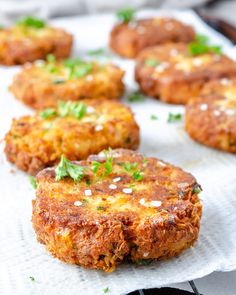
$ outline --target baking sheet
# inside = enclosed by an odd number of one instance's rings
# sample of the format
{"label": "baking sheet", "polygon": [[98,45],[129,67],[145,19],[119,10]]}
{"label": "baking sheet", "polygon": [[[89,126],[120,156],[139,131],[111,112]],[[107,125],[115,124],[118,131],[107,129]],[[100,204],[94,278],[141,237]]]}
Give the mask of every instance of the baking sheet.
{"label": "baking sheet", "polygon": [[[149,156],[156,156],[171,163],[182,167],[194,175],[203,188],[201,196],[203,204],[203,215],[199,239],[195,246],[188,250],[178,257],[167,261],[153,263],[149,266],[120,265],[115,273],[107,274],[100,271],[88,270],[75,266],[67,265],[51,257],[46,251],[43,246],[37,243],[31,224],[31,201],[34,197],[35,192],[30,186],[27,175],[17,170],[14,166],[9,164],[1,151],[0,158],[0,183],[1,187],[0,198],[0,294],[44,295],[87,294],[104,294],[102,289],[109,287],[109,294],[120,295],[139,288],[149,288],[198,278],[206,275],[214,271],[227,271],[236,270],[236,156],[213,150],[195,143],[188,137],[183,128],[183,122],[177,123],[167,123],[168,112],[179,112],[184,113],[184,107],[164,104],[147,97],[144,102],[130,104],[141,128],[141,145],[139,150]],[[54,20],[53,24],[63,27],[75,35],[74,55],[86,56],[88,50],[106,46],[109,32],[115,20],[114,15],[106,14],[83,17],[66,18]],[[33,113],[30,109],[24,106],[13,97],[7,88],[11,82],[12,76],[20,69],[16,67],[9,68],[0,67],[0,139],[7,131],[13,118],[25,114]],[[208,27],[191,11],[174,12],[162,11],[141,11],[138,16],[146,16],[159,14],[176,17],[185,22],[193,25],[199,33],[206,34],[211,37],[212,42],[223,45],[226,52],[235,57],[235,50],[226,39]],[[101,58],[101,61],[112,60],[127,70],[125,80],[127,84],[127,93],[136,90],[137,86],[133,80],[133,61],[125,60],[109,54],[107,58]],[[160,119],[156,121],[150,120],[151,113],[157,115]],[[34,277],[35,281],[30,280],[30,276]],[[123,102],[128,103],[124,97]]]}

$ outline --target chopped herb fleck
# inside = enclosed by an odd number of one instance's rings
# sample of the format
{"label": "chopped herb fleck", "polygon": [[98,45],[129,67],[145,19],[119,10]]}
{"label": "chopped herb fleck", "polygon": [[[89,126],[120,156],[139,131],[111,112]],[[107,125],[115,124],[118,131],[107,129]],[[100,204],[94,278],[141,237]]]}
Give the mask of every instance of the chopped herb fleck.
{"label": "chopped herb fleck", "polygon": [[168,119],[167,120],[169,123],[178,122],[182,120],[182,115],[181,113],[177,113],[175,114],[170,112],[168,115]]}
{"label": "chopped herb fleck", "polygon": [[37,185],[36,178],[32,176],[29,176],[29,181],[31,185],[34,189],[37,189]]}
{"label": "chopped herb fleck", "polygon": [[102,164],[100,162],[94,161],[92,163],[91,169],[95,175],[96,173],[97,175],[99,168],[100,168]]}
{"label": "chopped herb fleck", "polygon": [[105,51],[103,48],[99,48],[97,49],[88,51],[88,55],[92,56],[96,56],[103,55]]}
{"label": "chopped herb fleck", "polygon": [[106,207],[102,206],[97,206],[97,210],[99,211],[103,211],[106,210]]}
{"label": "chopped herb fleck", "polygon": [[103,293],[105,294],[109,292],[109,288],[107,287],[103,289]]}
{"label": "chopped herb fleck", "polygon": [[145,265],[143,266],[148,265],[154,260],[152,259],[139,259],[141,260],[137,260],[136,263],[136,264],[141,265]]}
{"label": "chopped herb fleck", "polygon": [[145,166],[146,167],[148,163],[148,159],[145,157],[143,160],[143,166]]}
{"label": "chopped herb fleck", "polygon": [[102,176],[104,176],[112,173],[113,163],[112,149],[110,147],[108,151],[104,150],[106,161],[103,163],[102,163],[95,161],[92,162],[91,169],[92,170],[94,174],[98,174],[98,173],[101,167],[103,170]]}
{"label": "chopped herb fleck", "polygon": [[79,102],[75,102],[67,101],[69,102],[64,101],[61,101],[60,103],[59,101],[58,112],[61,117],[63,117],[71,115],[78,119],[82,119],[85,115],[87,111],[87,106],[83,103]]}
{"label": "chopped herb fleck", "polygon": [[64,65],[68,70],[68,75],[70,79],[75,79],[80,78],[85,76],[91,72],[93,68],[93,63],[89,62],[86,62],[78,58],[72,59],[72,58],[64,61]]}
{"label": "chopped herb fleck", "polygon": [[63,179],[63,178],[68,176],[72,178],[75,181],[79,181],[84,177],[84,173],[85,167],[77,165],[72,163],[62,155],[61,158],[60,162],[57,167],[55,171],[56,173],[56,179],[57,181]]}
{"label": "chopped herb fleck", "polygon": [[135,10],[132,8],[127,8],[119,10],[116,14],[117,18],[122,22],[127,23],[134,19],[135,15]]}
{"label": "chopped herb fleck", "polygon": [[139,181],[143,180],[143,174],[145,174],[141,171],[134,171],[132,177],[133,175],[133,179],[136,181]]}
{"label": "chopped herb fleck", "polygon": [[128,101],[131,102],[139,102],[144,101],[144,97],[142,93],[141,95],[141,93],[137,91],[133,93],[128,96]]}
{"label": "chopped herb fleck", "polygon": [[130,172],[135,169],[137,168],[138,164],[137,162],[133,163],[127,162],[124,164],[124,169],[128,172]]}
{"label": "chopped herb fleck", "polygon": [[158,65],[159,63],[160,65],[160,61],[157,60],[153,58],[149,58],[151,59],[146,59],[145,61],[145,65],[152,67],[154,67]]}
{"label": "chopped herb fleck", "polygon": [[65,83],[65,79],[61,78],[57,78],[59,79],[54,79],[53,82],[53,84],[61,84]]}
{"label": "chopped herb fleck", "polygon": [[208,37],[203,35],[197,35],[194,41],[190,43],[189,42],[188,49],[189,53],[194,56],[197,55],[198,55],[211,52],[216,54],[220,54],[222,53],[221,46],[210,45],[208,41],[209,41]]}
{"label": "chopped herb fleck", "polygon": [[57,113],[55,109],[51,108],[48,108],[46,109],[41,112],[40,111],[40,115],[43,119],[47,119],[52,117],[56,115],[57,115]]}
{"label": "chopped herb fleck", "polygon": [[195,185],[192,190],[192,194],[197,194],[201,192],[202,191],[199,185]]}
{"label": "chopped herb fleck", "polygon": [[29,278],[33,283],[35,280],[36,279],[32,276],[30,276]]}
{"label": "chopped herb fleck", "polygon": [[158,116],[157,116],[153,114],[150,116],[151,121],[152,120],[158,120]]}
{"label": "chopped herb fleck", "polygon": [[17,21],[17,25],[26,26],[24,27],[29,27],[37,29],[41,29],[45,27],[46,26],[44,21],[38,18],[31,16],[27,16]]}

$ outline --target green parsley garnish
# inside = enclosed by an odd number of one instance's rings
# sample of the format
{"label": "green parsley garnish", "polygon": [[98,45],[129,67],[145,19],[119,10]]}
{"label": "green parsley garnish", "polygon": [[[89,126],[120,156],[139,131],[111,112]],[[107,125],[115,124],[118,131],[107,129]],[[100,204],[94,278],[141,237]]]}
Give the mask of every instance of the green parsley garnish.
{"label": "green parsley garnish", "polygon": [[54,55],[52,54],[48,54],[46,58],[47,64],[46,63],[46,68],[50,73],[54,73],[58,72],[58,68],[56,66],[56,59]]}
{"label": "green parsley garnish", "polygon": [[57,113],[55,109],[51,108],[48,108],[46,109],[41,112],[40,111],[40,115],[43,119],[47,119],[52,117],[56,115],[57,115]]}
{"label": "green parsley garnish", "polygon": [[61,158],[60,162],[55,170],[56,174],[56,180],[58,181],[68,176],[72,178],[75,181],[79,181],[84,177],[84,173],[85,167],[77,165],[72,163],[62,155]]}
{"label": "green parsley garnish", "polygon": [[86,62],[78,58],[72,59],[73,58],[65,60],[63,64],[64,64],[65,68],[67,68],[69,73],[68,74],[68,75],[70,79],[79,78],[83,77],[87,75],[92,71],[93,67],[93,63],[91,62]]}
{"label": "green parsley garnish", "polygon": [[144,97],[143,94],[142,94],[138,91],[137,91],[133,93],[128,96],[128,101],[131,102],[139,102],[144,101]]}
{"label": "green parsley garnish", "polygon": [[26,26],[24,27],[29,27],[37,29],[41,29],[45,27],[46,25],[44,21],[38,18],[31,16],[27,16],[17,21],[17,25]]}
{"label": "green parsley garnish", "polygon": [[144,265],[145,266],[150,264],[153,260],[154,259],[139,259],[141,260],[137,260],[136,263],[137,264],[143,266]]}
{"label": "green parsley garnish", "polygon": [[137,162],[133,163],[127,162],[124,164],[124,169],[128,172],[130,172],[135,169],[137,168],[138,164]]}
{"label": "green parsley garnish", "polygon": [[65,83],[65,79],[61,78],[57,78],[59,79],[55,79],[51,82],[53,82],[53,84],[61,84]]}
{"label": "green parsley garnish", "polygon": [[106,207],[102,206],[97,206],[97,210],[99,211],[103,211],[106,210]]}
{"label": "green parsley garnish", "polygon": [[192,190],[192,194],[198,194],[202,191],[199,185],[195,185]]}
{"label": "green parsley garnish", "polygon": [[138,164],[137,162],[133,163],[127,162],[124,164],[124,168],[127,172],[132,173],[132,176],[135,181],[139,181],[143,180],[143,176],[144,172],[142,171],[137,170]]}
{"label": "green parsley garnish", "polygon": [[221,46],[210,45],[208,37],[203,35],[196,35],[196,37],[194,41],[190,43],[189,42],[188,49],[189,53],[194,56],[202,54],[212,52],[210,53],[220,54],[222,53],[221,48]]}
{"label": "green parsley garnish", "polygon": [[175,114],[170,112],[168,115],[168,119],[167,120],[169,123],[178,122],[182,120],[182,115],[181,113],[177,113]]}
{"label": "green parsley garnish", "polygon": [[151,58],[146,60],[145,61],[145,65],[152,67],[154,67],[158,65],[159,63],[160,65],[160,61],[157,60],[153,58]]}
{"label": "green parsley garnish", "polygon": [[32,176],[27,177],[29,178],[29,181],[31,185],[34,189],[37,189],[37,185],[36,178]]}
{"label": "green parsley garnish", "polygon": [[102,163],[95,161],[92,162],[91,169],[92,170],[94,174],[98,174],[98,173],[101,167],[103,170],[102,176],[104,176],[112,173],[113,165],[113,159],[112,150],[110,147],[108,151],[104,151],[105,155],[106,162]]}
{"label": "green parsley garnish", "polygon": [[134,171],[132,177],[133,175],[133,179],[136,181],[139,181],[143,180],[143,176],[144,172],[140,171]]}
{"label": "green parsley garnish", "polygon": [[132,8],[124,8],[126,9],[122,9],[118,11],[117,11],[116,15],[119,20],[120,21],[124,23],[127,23],[134,19],[135,15],[135,10]]}
{"label": "green parsley garnish", "polygon": [[105,294],[109,292],[109,288],[107,287],[103,289],[103,293]]}
{"label": "green parsley garnish", "polygon": [[151,121],[152,120],[158,120],[158,116],[157,116],[153,114],[150,116]]}
{"label": "green parsley garnish", "polygon": [[97,49],[88,51],[88,55],[92,56],[96,56],[103,55],[105,51],[103,48],[99,48]]}
{"label": "green parsley garnish", "polygon": [[58,107],[58,112],[59,116],[63,117],[71,115],[72,116],[78,119],[82,119],[85,115],[87,111],[87,107],[84,103],[78,102],[64,101],[60,101]]}
{"label": "green parsley garnish", "polygon": [[35,278],[33,276],[29,276],[29,278],[33,283],[35,280]]}

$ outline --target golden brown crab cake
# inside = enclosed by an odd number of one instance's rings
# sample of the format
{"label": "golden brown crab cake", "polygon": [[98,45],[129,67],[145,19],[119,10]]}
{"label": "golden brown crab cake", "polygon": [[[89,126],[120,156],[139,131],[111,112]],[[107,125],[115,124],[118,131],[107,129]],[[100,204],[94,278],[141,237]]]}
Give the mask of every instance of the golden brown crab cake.
{"label": "golden brown crab cake", "polygon": [[[122,149],[117,149],[90,156],[86,161],[72,163],[63,158],[58,167],[44,169],[37,176],[37,186],[36,199],[33,203],[33,215],[32,219],[37,238],[56,257],[67,263],[77,264],[87,268],[101,269],[107,271],[113,271],[118,263],[128,259],[139,264],[145,264],[155,259],[166,259],[177,255],[191,246],[198,238],[202,208],[198,195],[201,189],[192,175],[178,168],[155,158],[147,158],[136,152]],[[69,174],[69,169],[74,170],[74,174]]]}
{"label": "golden brown crab cake", "polygon": [[56,62],[54,57],[50,55],[46,63],[35,63],[29,66],[26,66],[14,77],[13,82],[10,88],[12,92],[16,97],[27,105],[36,109],[41,109],[49,107],[55,107],[60,99],[66,100],[77,101],[84,100],[85,98],[98,100],[103,99],[118,99],[124,93],[124,85],[122,79],[124,75],[124,71],[112,64],[108,64],[102,65],[97,62],[88,61],[86,62],[79,59],[68,59],[64,61]]}
{"label": "golden brown crab cake", "polygon": [[111,32],[110,37],[110,46],[113,50],[115,52],[122,56],[129,58],[133,58],[137,56],[137,54],[145,48],[170,42],[184,42],[188,43],[194,39],[195,33],[192,27],[172,18],[148,18],[150,19],[136,20],[126,23],[121,23],[116,25]]}
{"label": "golden brown crab cake", "polygon": [[189,49],[189,45],[180,43],[176,44],[169,44],[146,49],[138,55],[135,71],[135,77],[141,89],[145,94],[158,98],[164,102],[176,104],[185,104],[191,99],[199,95],[206,82],[216,79],[225,78],[236,77],[236,63],[224,54],[218,54],[210,52],[197,55],[193,55]]}
{"label": "golden brown crab cake", "polygon": [[12,125],[5,137],[6,146],[5,151],[7,158],[10,162],[15,163],[17,167],[33,175],[42,169],[56,164],[63,153],[69,160],[78,160],[85,159],[92,153],[97,153],[109,147],[116,148],[121,147],[133,149],[137,148],[139,144],[139,128],[130,109],[120,103],[111,101],[99,101],[87,102],[86,103],[64,102],[60,102],[57,109],[47,109],[32,116],[25,116],[18,119],[13,119]]}
{"label": "golden brown crab cake", "polygon": [[[226,80],[225,79],[217,82],[215,81],[205,87],[206,95],[202,95],[190,102],[186,107],[185,124],[185,128],[191,138],[205,145],[228,152],[236,153],[236,80]],[[233,84],[229,85],[229,81]]]}
{"label": "golden brown crab cake", "polygon": [[15,26],[8,28],[4,29],[0,29],[0,64],[7,65],[16,65],[23,64],[27,62],[31,62],[40,59],[45,59],[48,54],[50,53],[54,54],[56,58],[65,58],[69,56],[71,51],[73,40],[72,35],[68,33],[62,29],[56,28],[49,26],[41,20],[34,18],[30,17],[26,17],[18,22]]}

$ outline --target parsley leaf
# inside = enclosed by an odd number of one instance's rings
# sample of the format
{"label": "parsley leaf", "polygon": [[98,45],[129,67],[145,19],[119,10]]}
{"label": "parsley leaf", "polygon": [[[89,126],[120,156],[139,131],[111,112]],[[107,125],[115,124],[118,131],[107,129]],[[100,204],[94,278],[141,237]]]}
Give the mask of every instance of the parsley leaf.
{"label": "parsley leaf", "polygon": [[97,175],[99,168],[100,168],[102,164],[100,162],[94,161],[92,163],[91,169],[95,175],[96,173]]}
{"label": "parsley leaf", "polygon": [[117,18],[122,22],[127,23],[134,19],[135,15],[135,10],[132,8],[127,8],[119,10],[116,14]]}
{"label": "parsley leaf", "polygon": [[127,162],[124,164],[124,168],[127,172],[132,173],[132,176],[135,181],[139,181],[143,180],[143,176],[144,172],[142,171],[137,170],[138,164],[137,162],[133,163]]}
{"label": "parsley leaf", "polygon": [[113,167],[113,160],[112,151],[111,147],[108,151],[104,150],[106,161],[103,163],[102,163],[95,161],[92,162],[91,169],[92,170],[94,174],[98,174],[98,171],[101,169],[99,168],[103,168],[104,172],[103,170],[102,176],[104,176],[112,173]]}
{"label": "parsley leaf", "polygon": [[153,260],[154,259],[139,259],[141,260],[137,260],[136,263],[137,264],[141,266],[141,265],[145,265],[145,266],[150,264]]}
{"label": "parsley leaf", "polygon": [[192,194],[198,194],[202,191],[201,187],[197,184],[193,187],[192,192]]}
{"label": "parsley leaf", "polygon": [[93,56],[97,56],[105,54],[104,53],[104,49],[103,48],[99,48],[97,49],[88,51],[88,55]]}
{"label": "parsley leaf", "polygon": [[167,121],[170,123],[177,122],[182,120],[182,115],[181,113],[177,113],[175,114],[170,112],[168,115],[168,117]]}
{"label": "parsley leaf", "polygon": [[194,56],[197,55],[198,55],[211,52],[216,54],[220,54],[222,53],[221,48],[221,46],[210,45],[208,41],[209,41],[208,37],[203,35],[197,35],[194,41],[190,43],[189,42],[188,49],[189,53]]}
{"label": "parsley leaf", "polygon": [[56,174],[56,179],[57,181],[62,179],[67,176],[71,177],[74,181],[79,181],[84,177],[84,173],[85,167],[77,165],[72,163],[62,155],[61,158],[60,162],[55,170]]}
{"label": "parsley leaf", "polygon": [[134,171],[132,175],[134,180],[136,181],[140,181],[143,180],[143,174],[145,174],[141,171]]}
{"label": "parsley leaf", "polygon": [[160,61],[157,60],[153,58],[149,58],[151,59],[146,59],[145,61],[145,65],[152,67],[154,67],[158,65],[159,63],[160,65]]}
{"label": "parsley leaf", "polygon": [[97,206],[97,210],[99,211],[103,211],[106,210],[106,207],[102,206]]}
{"label": "parsley leaf", "polygon": [[46,68],[50,73],[54,73],[58,72],[58,68],[56,66],[56,59],[54,55],[52,54],[48,54],[46,58],[47,64],[46,63]]}
{"label": "parsley leaf", "polygon": [[55,109],[51,108],[48,108],[46,109],[41,112],[40,111],[40,115],[43,119],[47,119],[52,117],[56,115],[57,115],[57,113]]}
{"label": "parsley leaf", "polygon": [[131,102],[139,102],[144,101],[144,97],[143,94],[142,94],[138,91],[137,91],[133,93],[128,96],[128,101]]}
{"label": "parsley leaf", "polygon": [[41,29],[45,27],[46,25],[44,21],[38,18],[31,16],[27,16],[17,21],[17,25],[25,26],[27,27],[31,27],[37,29]]}
{"label": "parsley leaf", "polygon": [[151,121],[152,120],[158,120],[158,116],[157,116],[153,114],[150,116]]}
{"label": "parsley leaf", "polygon": [[85,62],[82,60],[78,58],[72,59],[72,58],[64,61],[64,65],[68,70],[68,75],[70,79],[79,78],[83,77],[90,73],[92,71],[93,67],[93,63],[89,62]]}
{"label": "parsley leaf", "polygon": [[82,119],[86,114],[87,110],[87,106],[83,103],[79,102],[64,101],[60,101],[58,107],[58,112],[61,117],[63,117],[71,115],[78,119]]}
{"label": "parsley leaf", "polygon": [[124,169],[128,172],[132,171],[133,169],[137,168],[138,164],[137,162],[133,163],[127,162],[124,164]]}
{"label": "parsley leaf", "polygon": [[37,185],[36,178],[32,176],[27,177],[29,178],[29,181],[31,185],[34,189],[37,189]]}
{"label": "parsley leaf", "polygon": [[109,292],[109,288],[107,287],[103,289],[103,293],[105,294]]}
{"label": "parsley leaf", "polygon": [[33,283],[35,280],[35,278],[33,276],[29,276],[29,278]]}

